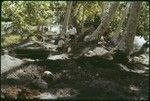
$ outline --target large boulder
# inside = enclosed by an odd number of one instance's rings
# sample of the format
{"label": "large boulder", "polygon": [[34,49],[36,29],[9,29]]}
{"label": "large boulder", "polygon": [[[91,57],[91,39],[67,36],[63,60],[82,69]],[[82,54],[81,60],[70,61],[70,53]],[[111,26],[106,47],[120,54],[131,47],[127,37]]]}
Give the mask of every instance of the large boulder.
{"label": "large boulder", "polygon": [[[143,45],[145,42],[146,44],[146,39],[145,41],[144,37],[139,36],[135,36],[133,46],[133,50],[136,51],[140,49]],[[149,48],[148,47],[147,52],[149,52]]]}
{"label": "large boulder", "polygon": [[4,54],[6,55],[2,55],[1,58],[1,74],[2,74],[9,71],[10,70],[15,69],[15,68],[20,66],[26,62],[24,61],[14,57],[8,56],[10,55]]}
{"label": "large boulder", "polygon": [[88,57],[99,56],[106,59],[110,60],[114,59],[113,58],[110,52],[105,49],[106,48],[101,47],[97,47],[95,48],[92,50],[91,50],[87,53],[84,55]]}
{"label": "large boulder", "polygon": [[135,63],[139,62],[140,63],[144,64],[148,66],[149,64],[149,55],[145,54],[140,55],[138,58],[137,56],[133,57],[133,60],[131,60]]}
{"label": "large boulder", "polygon": [[61,55],[48,56],[48,58],[46,59],[53,60],[60,60],[69,59],[68,56],[68,54],[59,54]]}
{"label": "large boulder", "polygon": [[43,80],[44,79],[39,78],[38,79],[34,79],[32,82],[32,84],[36,87],[40,88],[41,89],[48,89],[48,83]]}
{"label": "large boulder", "polygon": [[48,92],[43,92],[45,93],[41,93],[41,94],[37,96],[37,98],[45,100],[43,99],[57,99],[57,97],[52,94]]}

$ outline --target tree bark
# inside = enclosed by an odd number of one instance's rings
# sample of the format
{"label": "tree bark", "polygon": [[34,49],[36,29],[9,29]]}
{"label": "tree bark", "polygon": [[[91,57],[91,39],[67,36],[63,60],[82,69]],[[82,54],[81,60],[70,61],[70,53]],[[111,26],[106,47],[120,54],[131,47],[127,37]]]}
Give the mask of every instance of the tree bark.
{"label": "tree bark", "polygon": [[[74,43],[73,41],[70,45],[71,47],[71,52],[73,56],[74,58],[74,56],[76,57],[80,56],[79,57],[83,55],[88,51],[89,51],[90,48],[96,45],[97,45],[98,40],[98,36],[103,35],[109,25],[109,23],[110,23],[112,19],[115,14],[115,10],[116,11],[119,4],[117,1],[116,3],[112,4],[108,13],[107,11],[103,17],[102,23],[98,26],[98,28],[94,31],[92,35],[88,36],[88,39],[87,36],[83,39],[86,41],[78,41],[78,43]],[[77,40],[82,38],[84,35],[83,36],[79,36]],[[100,31],[100,35],[98,35],[99,33]]]}
{"label": "tree bark", "polygon": [[64,37],[67,29],[68,29],[68,25],[71,11],[72,3],[74,1],[69,1],[67,7],[67,9],[64,21],[61,32],[62,37],[63,35]]}
{"label": "tree bark", "polygon": [[101,17],[105,16],[104,15],[108,10],[110,6],[110,2],[103,2],[102,5],[102,10]]}
{"label": "tree bark", "polygon": [[84,19],[85,7],[84,8],[85,4],[83,4],[82,15],[82,21],[81,26],[82,30],[81,28],[81,34],[84,34]]}
{"label": "tree bark", "polygon": [[124,20],[125,22],[125,18],[126,18],[129,11],[129,7],[130,3],[127,4],[125,9],[123,9],[121,13],[122,13],[121,19],[117,28],[113,35],[117,38],[119,34],[121,31]]}
{"label": "tree bark", "polygon": [[127,25],[126,30],[123,35],[122,38],[122,39],[119,45],[118,46],[119,50],[121,50],[128,54],[130,54],[131,50],[133,49],[133,45],[134,37],[135,37],[138,23],[138,17],[140,12],[141,2],[137,2],[139,1],[135,2],[132,2],[132,3],[129,10],[130,11],[128,21],[126,27]]}
{"label": "tree bark", "polygon": [[[76,20],[79,14],[80,10],[82,6],[79,2],[79,8],[78,6],[77,13],[76,14],[72,13],[71,14],[71,21],[72,25],[76,27],[78,33],[80,33],[79,30],[80,29],[78,23],[77,25],[77,20]],[[75,8],[74,9],[73,7],[72,12],[75,12]],[[74,7],[76,7],[75,5]],[[73,4],[74,4],[74,3],[73,2]]]}
{"label": "tree bark", "polygon": [[107,29],[114,16],[119,4],[119,2],[116,2],[112,4],[109,10],[110,11],[105,13],[101,22],[101,23],[97,28],[92,34],[92,35],[85,37],[85,41],[92,41],[97,39],[101,37],[99,36],[102,36]]}
{"label": "tree bark", "polygon": [[120,42],[122,32],[121,32],[123,24],[126,18],[129,11],[130,4],[129,2],[126,6],[126,8],[122,9],[121,12],[122,13],[120,21],[117,28],[113,33],[112,31],[111,38],[112,42],[111,42],[113,45],[117,47],[118,46],[116,46],[118,42]]}

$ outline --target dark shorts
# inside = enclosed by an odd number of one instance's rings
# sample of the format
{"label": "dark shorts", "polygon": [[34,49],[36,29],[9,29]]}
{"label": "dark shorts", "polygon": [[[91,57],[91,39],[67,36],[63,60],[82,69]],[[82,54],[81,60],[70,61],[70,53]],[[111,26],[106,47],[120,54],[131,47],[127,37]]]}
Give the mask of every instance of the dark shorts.
{"label": "dark shorts", "polygon": [[64,50],[63,49],[62,47],[59,47],[55,50],[60,51]]}
{"label": "dark shorts", "polygon": [[73,40],[71,39],[75,39],[75,35],[70,35],[70,39]]}

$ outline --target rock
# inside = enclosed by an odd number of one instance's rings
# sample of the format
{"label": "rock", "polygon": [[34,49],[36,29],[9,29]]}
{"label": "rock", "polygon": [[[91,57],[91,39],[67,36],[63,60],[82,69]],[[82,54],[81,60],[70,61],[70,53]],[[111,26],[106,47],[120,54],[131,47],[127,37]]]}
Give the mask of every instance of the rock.
{"label": "rock", "polygon": [[109,53],[105,53],[107,54],[102,55],[102,58],[104,58],[108,60],[113,60],[113,56]]}
{"label": "rock", "polygon": [[90,41],[90,36],[88,34],[86,37],[85,35],[84,41],[86,42]]}
{"label": "rock", "polygon": [[142,54],[142,56],[141,54],[138,58],[137,56],[133,57],[132,61],[135,63],[137,62],[147,65],[149,65],[149,56],[147,55]]}
{"label": "rock", "polygon": [[1,98],[4,99],[5,97],[3,93],[1,93]]}
{"label": "rock", "polygon": [[48,92],[44,92],[46,93],[41,93],[41,94],[37,96],[37,98],[45,100],[43,99],[57,99],[57,97]]}
{"label": "rock", "polygon": [[88,51],[89,52],[84,55],[87,57],[100,56],[101,57],[109,60],[113,60],[113,56],[105,49],[102,47],[96,47],[95,49]]}
{"label": "rock", "polygon": [[45,81],[45,79],[49,81],[52,80],[56,79],[55,78],[54,74],[52,72],[48,71],[44,71],[43,75],[42,73],[42,77]]}
{"label": "rock", "polygon": [[26,43],[17,47],[18,48],[26,47],[34,44],[32,41],[30,41]]}
{"label": "rock", "polygon": [[61,60],[68,59],[68,54],[59,54],[61,55],[48,56],[48,59],[51,60],[56,60],[60,59]]}
{"label": "rock", "polygon": [[8,89],[7,87],[5,91],[3,91],[3,92],[6,98],[15,99],[19,98],[18,97],[19,92],[21,92],[21,89],[20,89],[16,87],[8,87]]}
{"label": "rock", "polygon": [[122,69],[120,70],[131,71],[131,70],[124,65],[122,64],[118,64],[118,66]]}
{"label": "rock", "polygon": [[90,57],[95,55],[95,53],[94,52],[90,50],[86,55],[85,53],[85,56]]}
{"label": "rock", "polygon": [[36,90],[31,90],[27,88],[23,87],[21,92],[19,92],[18,97],[20,99],[32,99],[36,98],[36,96],[40,95],[40,92]]}
{"label": "rock", "polygon": [[9,51],[8,50],[4,50],[4,54],[7,54],[8,56]]}
{"label": "rock", "polygon": [[134,41],[133,45],[134,43],[133,48],[135,50],[139,50],[146,41],[144,38],[144,37],[139,36],[135,36]]}
{"label": "rock", "polygon": [[44,71],[44,74],[47,75],[53,75],[52,72],[48,71]]}
{"label": "rock", "polygon": [[32,62],[36,61],[33,59],[25,58],[21,60]]}
{"label": "rock", "polygon": [[147,68],[143,66],[138,67],[138,63],[136,66],[136,68],[132,68],[132,69],[129,68],[124,65],[120,64],[118,64],[122,71],[123,70],[129,72],[131,72],[141,74],[145,73]]}
{"label": "rock", "polygon": [[1,74],[2,74],[10,70],[14,69],[19,66],[20,66],[24,63],[26,63],[24,61],[14,57],[8,56],[10,55],[4,54],[6,55],[2,55],[1,58]]}
{"label": "rock", "polygon": [[139,56],[143,59],[146,59],[147,57],[143,54]]}
{"label": "rock", "polygon": [[106,54],[108,51],[105,49],[101,47],[96,47],[93,51],[95,54],[96,52],[96,55],[100,56]]}
{"label": "rock", "polygon": [[54,44],[55,42],[55,40],[51,40],[50,42]]}
{"label": "rock", "polygon": [[142,74],[146,72],[145,70],[140,70],[136,69],[138,70],[131,70],[131,72],[138,73],[138,74]]}
{"label": "rock", "polygon": [[66,98],[71,98],[77,95],[78,93],[79,92],[75,89],[71,88],[61,88],[63,89],[58,89],[56,92],[56,96],[59,98],[63,98],[61,99]]}
{"label": "rock", "polygon": [[49,43],[45,43],[43,44],[46,48],[47,49],[55,49],[59,46]]}
{"label": "rock", "polygon": [[32,84],[39,88],[44,89],[48,89],[48,85],[43,79],[39,78],[40,79],[36,79],[32,81]]}

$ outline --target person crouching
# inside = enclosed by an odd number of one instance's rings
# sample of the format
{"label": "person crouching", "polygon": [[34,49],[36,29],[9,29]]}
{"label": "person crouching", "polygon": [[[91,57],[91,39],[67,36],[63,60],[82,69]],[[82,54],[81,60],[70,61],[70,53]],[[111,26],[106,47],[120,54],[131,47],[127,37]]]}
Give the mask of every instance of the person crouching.
{"label": "person crouching", "polygon": [[59,52],[63,52],[65,42],[64,42],[63,38],[60,38],[59,42],[58,40],[58,44],[57,51]]}

